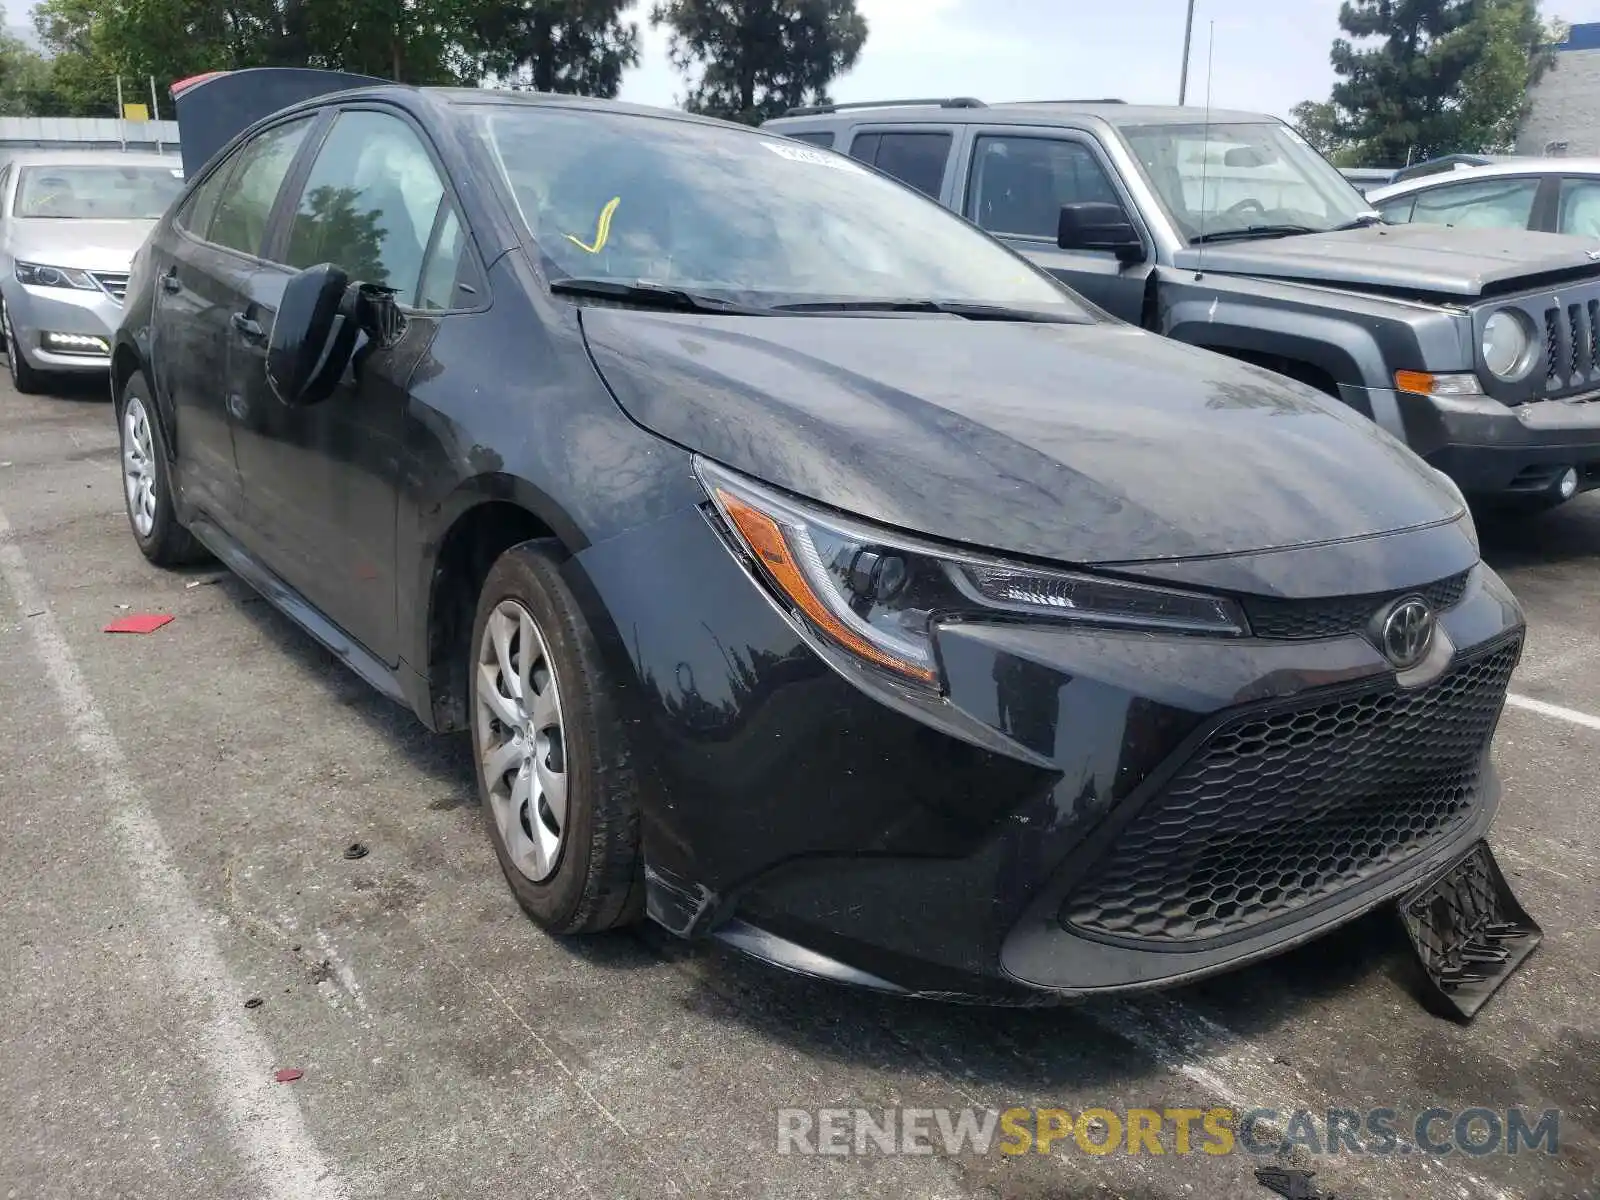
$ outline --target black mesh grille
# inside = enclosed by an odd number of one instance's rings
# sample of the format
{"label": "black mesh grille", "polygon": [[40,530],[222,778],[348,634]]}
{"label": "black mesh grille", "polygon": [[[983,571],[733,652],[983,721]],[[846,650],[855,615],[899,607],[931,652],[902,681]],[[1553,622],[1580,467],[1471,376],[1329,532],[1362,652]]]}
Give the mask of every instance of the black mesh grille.
{"label": "black mesh grille", "polygon": [[1258,637],[1277,639],[1308,639],[1340,636],[1362,630],[1384,605],[1403,595],[1420,594],[1437,612],[1449,609],[1459,602],[1466,589],[1470,570],[1409,592],[1385,593],[1291,601],[1263,598],[1245,598],[1242,602],[1253,634]]}
{"label": "black mesh grille", "polygon": [[1479,773],[1520,649],[1513,643],[1453,670],[1427,688],[1407,693],[1394,686],[1275,713],[1240,716],[1220,727],[1120,834],[1061,909],[1062,923],[1085,932],[1160,943],[1188,943],[1240,932],[1327,899],[1415,855],[1465,820],[1477,801]]}

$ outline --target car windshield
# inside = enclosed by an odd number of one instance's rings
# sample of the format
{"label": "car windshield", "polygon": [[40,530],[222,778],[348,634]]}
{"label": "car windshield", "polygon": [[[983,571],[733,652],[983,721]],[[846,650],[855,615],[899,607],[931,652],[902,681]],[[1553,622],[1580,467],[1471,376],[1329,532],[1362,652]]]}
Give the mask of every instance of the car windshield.
{"label": "car windshield", "polygon": [[1258,230],[1322,232],[1348,226],[1371,214],[1371,207],[1354,187],[1297,133],[1279,122],[1153,125],[1126,126],[1119,131],[1179,233],[1190,241]]}
{"label": "car windshield", "polygon": [[183,187],[183,174],[180,166],[114,164],[100,165],[49,165],[24,167],[20,171],[12,215],[22,218],[100,219],[153,220],[159,218]]}
{"label": "car windshield", "polygon": [[936,300],[1039,310],[1070,319],[1092,320],[1075,294],[936,203],[846,157],[773,135],[684,121],[616,113],[481,105],[473,115],[552,276],[659,285],[759,304]]}

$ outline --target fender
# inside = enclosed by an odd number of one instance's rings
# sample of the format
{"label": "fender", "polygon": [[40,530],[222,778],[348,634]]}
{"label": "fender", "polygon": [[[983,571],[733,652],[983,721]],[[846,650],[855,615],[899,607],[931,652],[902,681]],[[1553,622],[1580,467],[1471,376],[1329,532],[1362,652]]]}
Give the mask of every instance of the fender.
{"label": "fender", "polygon": [[[578,524],[544,492],[525,480],[499,472],[488,472],[467,478],[433,504],[423,506],[416,514],[416,538],[401,537],[397,546],[402,559],[397,566],[399,628],[401,633],[400,660],[418,676],[424,687],[430,687],[430,632],[434,614],[434,580],[446,542],[461,520],[474,510],[491,503],[509,503],[529,516],[531,524],[537,523],[552,532],[568,551],[575,554],[590,543]],[[431,724],[432,702],[417,705],[417,713]]]}
{"label": "fender", "polygon": [[1390,386],[1384,352],[1372,332],[1343,315],[1288,309],[1214,291],[1208,296],[1191,287],[1189,295],[1160,305],[1158,330],[1170,338],[1203,348],[1221,351],[1242,350],[1302,361],[1325,372],[1337,383],[1380,388]]}

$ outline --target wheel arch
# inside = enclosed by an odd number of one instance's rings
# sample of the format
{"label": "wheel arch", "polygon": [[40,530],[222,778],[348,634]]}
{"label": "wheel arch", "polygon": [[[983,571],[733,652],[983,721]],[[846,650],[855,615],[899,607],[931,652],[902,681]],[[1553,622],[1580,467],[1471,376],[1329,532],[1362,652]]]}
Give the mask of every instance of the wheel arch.
{"label": "wheel arch", "polygon": [[440,508],[435,534],[424,539],[414,644],[423,667],[427,692],[426,711],[420,715],[438,732],[466,729],[468,714],[468,661],[472,628],[481,587],[495,561],[510,547],[532,540],[548,539],[560,545],[564,557],[578,552],[588,543],[571,520],[552,501],[522,480],[493,474],[464,482]]}

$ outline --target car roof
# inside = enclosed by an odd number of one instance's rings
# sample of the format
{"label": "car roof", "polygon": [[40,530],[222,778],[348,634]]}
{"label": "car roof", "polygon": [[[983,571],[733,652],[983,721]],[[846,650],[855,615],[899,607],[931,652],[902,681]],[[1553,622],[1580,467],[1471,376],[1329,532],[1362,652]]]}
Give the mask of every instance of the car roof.
{"label": "car roof", "polygon": [[182,165],[175,148],[172,154],[139,151],[101,150],[88,149],[80,150],[22,150],[0,156],[6,164],[21,166],[49,165],[68,166],[118,165],[174,167]]}
{"label": "car roof", "polygon": [[449,108],[488,107],[492,106],[557,108],[648,117],[749,132],[753,131],[751,126],[669,108],[578,95],[493,88],[454,87],[415,87],[397,84],[387,84],[382,86],[362,87],[324,93],[285,107],[280,112],[314,108],[365,98],[415,103],[418,98]]}
{"label": "car roof", "polygon": [[819,127],[848,122],[934,123],[1039,125],[1076,123],[1068,119],[1090,118],[1115,126],[1280,123],[1277,118],[1260,113],[1189,106],[1132,105],[1118,102],[1066,100],[984,104],[980,101],[909,104],[888,102],[881,106],[855,105],[843,108],[819,106],[822,110],[778,118],[764,124],[777,128],[804,125]]}
{"label": "car roof", "polygon": [[1367,200],[1378,201],[1463,181],[1512,176],[1557,175],[1600,176],[1600,157],[1583,157],[1567,158],[1531,157],[1510,159],[1489,165],[1464,167],[1413,178],[1375,189],[1367,193]]}

